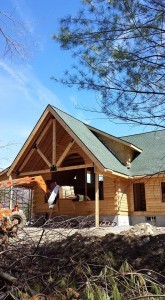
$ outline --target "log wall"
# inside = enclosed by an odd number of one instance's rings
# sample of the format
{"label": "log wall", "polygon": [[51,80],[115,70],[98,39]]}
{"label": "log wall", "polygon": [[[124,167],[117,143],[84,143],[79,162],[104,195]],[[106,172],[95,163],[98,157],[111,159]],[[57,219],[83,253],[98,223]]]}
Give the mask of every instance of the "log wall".
{"label": "log wall", "polygon": [[[87,215],[91,215],[95,213],[95,203],[94,199],[93,199],[89,201],[83,201],[81,202],[77,201],[73,201],[70,199],[65,198],[67,199],[60,199],[58,200],[58,204],[56,206],[53,210],[53,214],[56,215],[66,215],[77,216],[82,215],[86,216]],[[116,215],[118,212],[118,203],[115,197],[116,185],[116,180],[114,176],[114,178],[106,177],[104,176],[103,186],[104,190],[104,200],[100,200],[100,215]],[[45,201],[43,192],[38,187],[34,192],[34,199],[33,212],[37,215],[49,213],[50,209],[49,211],[48,205]],[[51,176],[47,174],[44,178],[45,180],[49,180]]]}
{"label": "log wall", "polygon": [[136,181],[136,183],[143,183],[144,181],[145,187],[146,207],[146,211],[134,211],[133,189],[133,185],[131,185],[130,190],[130,196],[131,194],[130,201],[130,205],[129,214],[133,216],[146,216],[155,215],[164,216],[165,214],[165,202],[162,202],[162,195],[161,186],[161,182],[165,182],[165,178],[163,175],[160,175],[156,176],[150,177]]}

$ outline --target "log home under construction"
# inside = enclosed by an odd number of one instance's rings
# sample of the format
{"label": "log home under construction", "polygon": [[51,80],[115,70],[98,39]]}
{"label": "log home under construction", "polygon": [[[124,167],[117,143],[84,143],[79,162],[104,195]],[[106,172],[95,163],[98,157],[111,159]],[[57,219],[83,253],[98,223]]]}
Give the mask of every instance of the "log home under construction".
{"label": "log home under construction", "polygon": [[[53,209],[53,216],[65,215],[68,216],[91,216],[95,215],[96,226],[99,226],[99,219],[114,221],[119,225],[132,225],[142,222],[150,222],[158,226],[165,226],[165,130],[139,134],[118,138],[90,126],[78,120],[64,112],[52,106],[48,105],[20,151],[10,167],[6,170],[0,173],[0,181],[10,178],[21,178],[27,176],[32,176],[41,175],[47,185],[47,189],[52,190],[56,181],[60,186],[57,203]],[[34,185],[33,192],[32,212],[33,216],[39,216],[46,215],[49,211],[46,195],[39,186]]]}

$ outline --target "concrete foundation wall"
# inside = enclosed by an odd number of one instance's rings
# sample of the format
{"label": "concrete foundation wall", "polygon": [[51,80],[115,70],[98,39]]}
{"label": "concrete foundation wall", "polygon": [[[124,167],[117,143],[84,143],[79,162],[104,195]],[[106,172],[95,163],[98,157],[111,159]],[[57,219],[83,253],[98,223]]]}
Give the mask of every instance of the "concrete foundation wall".
{"label": "concrete foundation wall", "polygon": [[164,226],[165,226],[165,216],[157,216],[156,219],[156,226],[161,226],[159,227]]}
{"label": "concrete foundation wall", "polygon": [[117,225],[120,226],[130,225],[130,220],[129,216],[117,216]]}
{"label": "concrete foundation wall", "polygon": [[141,216],[130,216],[130,225],[131,225],[135,226],[133,225],[140,223],[148,223],[154,226],[159,226],[157,227],[165,226],[165,216],[153,216],[155,217],[154,219],[151,215],[151,217]]}
{"label": "concrete foundation wall", "polygon": [[104,221],[102,222],[107,221],[108,221],[116,223],[118,226],[118,216],[110,216],[106,215],[108,216],[100,216],[100,221]]}
{"label": "concrete foundation wall", "polygon": [[130,225],[134,225],[133,226],[136,224],[141,223],[145,223],[146,221],[145,216],[130,216]]}
{"label": "concrete foundation wall", "polygon": [[130,225],[130,217],[128,216],[100,216],[100,221],[109,221],[117,223],[115,224],[119,226]]}

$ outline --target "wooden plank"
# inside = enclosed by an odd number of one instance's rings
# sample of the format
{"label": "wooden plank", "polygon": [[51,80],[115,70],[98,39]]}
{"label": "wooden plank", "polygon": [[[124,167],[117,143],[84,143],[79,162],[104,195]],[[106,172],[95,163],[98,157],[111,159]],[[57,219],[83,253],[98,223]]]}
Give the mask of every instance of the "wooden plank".
{"label": "wooden plank", "polygon": [[52,165],[56,165],[56,119],[53,119],[53,131],[52,146]]}
{"label": "wooden plank", "polygon": [[73,139],[68,145],[59,159],[56,164],[57,167],[60,166],[60,165],[65,158],[69,151],[73,145],[75,141]]}
{"label": "wooden plank", "polygon": [[46,163],[50,168],[51,166],[51,164],[42,152],[37,146],[37,149],[36,149],[39,154],[41,157]]}

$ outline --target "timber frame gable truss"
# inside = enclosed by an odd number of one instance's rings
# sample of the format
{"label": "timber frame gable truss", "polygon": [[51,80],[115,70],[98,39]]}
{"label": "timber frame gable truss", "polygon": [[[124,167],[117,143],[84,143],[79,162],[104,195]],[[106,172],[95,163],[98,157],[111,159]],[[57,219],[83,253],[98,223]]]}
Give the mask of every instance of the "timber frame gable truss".
{"label": "timber frame gable truss", "polygon": [[[103,170],[103,167],[86,147],[82,143],[79,139],[51,107],[49,104],[36,125],[11,166],[7,173],[8,176],[17,177],[17,176],[22,177],[24,176],[42,174],[51,172],[85,168],[89,168],[94,166],[94,162],[96,167]],[[73,159],[76,157],[77,164],[73,163],[72,159],[70,159],[70,165],[64,163],[68,156],[72,157]],[[80,150],[82,157],[77,157],[76,152]]]}

